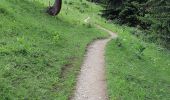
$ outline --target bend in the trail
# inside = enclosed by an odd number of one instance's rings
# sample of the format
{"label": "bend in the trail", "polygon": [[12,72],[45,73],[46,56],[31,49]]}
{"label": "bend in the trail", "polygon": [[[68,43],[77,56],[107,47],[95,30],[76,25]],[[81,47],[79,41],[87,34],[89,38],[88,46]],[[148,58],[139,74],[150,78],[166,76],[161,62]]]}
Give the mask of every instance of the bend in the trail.
{"label": "bend in the trail", "polygon": [[[78,79],[77,85],[74,97],[73,96],[72,100],[107,100],[107,94],[106,89],[107,89],[105,77],[105,55],[104,57],[105,51],[105,47],[108,41],[113,38],[116,38],[117,36],[116,34],[98,25],[95,26],[107,32],[111,35],[110,38],[107,39],[97,40],[90,45],[89,46],[87,49],[87,53],[83,64],[81,67],[81,71],[79,76]],[[89,17],[83,21],[86,23],[88,23],[88,20],[91,18]]]}

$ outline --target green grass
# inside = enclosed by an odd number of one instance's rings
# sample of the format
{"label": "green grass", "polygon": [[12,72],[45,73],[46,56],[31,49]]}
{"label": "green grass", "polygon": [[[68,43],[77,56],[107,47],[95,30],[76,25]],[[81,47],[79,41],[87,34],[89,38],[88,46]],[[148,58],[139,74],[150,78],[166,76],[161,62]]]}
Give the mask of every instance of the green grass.
{"label": "green grass", "polygon": [[150,43],[146,43],[139,39],[138,39],[131,34],[132,33],[132,29],[127,27],[112,25],[107,24],[108,29],[109,28],[113,31],[118,33],[119,37],[117,39],[110,41],[108,45],[107,44],[106,57],[107,78],[108,92],[110,100],[168,100],[170,97],[170,69],[169,71],[170,65],[170,51]]}
{"label": "green grass", "polygon": [[[87,8],[84,6],[88,6],[88,2],[78,0],[76,1],[63,0],[64,4],[60,15],[56,17],[51,17],[45,13],[45,9],[48,4],[46,1],[32,0],[1,0],[0,7],[0,96],[1,100],[27,99],[52,100],[66,100],[72,95],[74,88],[76,80],[76,76],[79,71],[83,58],[87,44],[95,39],[99,38],[103,38],[107,36],[105,33],[98,30],[92,26],[92,27],[83,23],[84,18],[89,14],[79,10],[84,8],[91,11],[90,13],[94,12],[98,9]],[[83,8],[77,8],[74,6],[79,6]],[[74,3],[67,3],[72,2]]]}
{"label": "green grass", "polygon": [[[120,26],[106,22],[106,20],[97,15],[102,8],[99,6],[84,0],[63,0],[63,5],[61,13],[55,17],[50,16],[45,13],[45,10],[48,5],[48,0],[1,0],[0,7],[0,99],[5,100],[22,99],[55,100],[65,100],[69,99],[75,89],[76,77],[79,71],[85,52],[87,44],[98,38],[103,38],[108,36],[106,33],[95,28],[92,24],[96,23],[117,33],[119,37],[116,39],[109,42],[106,49],[106,64],[107,78],[108,92],[110,100],[164,100],[168,100],[170,97],[170,69],[169,71],[170,63],[170,51],[164,49],[154,44],[147,43],[135,37],[131,34],[134,29],[122,26]],[[82,21],[89,16],[91,18],[90,23],[86,24]]]}

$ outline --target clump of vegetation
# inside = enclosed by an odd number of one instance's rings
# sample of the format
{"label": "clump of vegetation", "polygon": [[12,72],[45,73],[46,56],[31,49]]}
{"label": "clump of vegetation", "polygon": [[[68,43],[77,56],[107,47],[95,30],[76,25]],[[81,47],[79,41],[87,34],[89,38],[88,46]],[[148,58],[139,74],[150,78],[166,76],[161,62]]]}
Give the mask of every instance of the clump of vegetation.
{"label": "clump of vegetation", "polygon": [[122,40],[119,36],[116,40],[116,42],[115,42],[118,47],[123,47]]}
{"label": "clump of vegetation", "polygon": [[54,43],[56,43],[57,44],[60,40],[61,42],[61,34],[60,34],[56,32],[53,34],[53,39]]}
{"label": "clump of vegetation", "polygon": [[93,24],[89,22],[87,23],[83,23],[83,27],[84,26],[88,28],[93,28]]}
{"label": "clump of vegetation", "polygon": [[142,45],[140,43],[136,49],[137,49],[136,55],[138,59],[142,59],[142,58],[144,55],[144,50],[147,48]]}
{"label": "clump of vegetation", "polygon": [[0,8],[0,14],[8,14],[9,12],[4,8]]}
{"label": "clump of vegetation", "polygon": [[87,28],[92,28],[93,27],[92,23],[87,23],[86,27],[87,25]]}

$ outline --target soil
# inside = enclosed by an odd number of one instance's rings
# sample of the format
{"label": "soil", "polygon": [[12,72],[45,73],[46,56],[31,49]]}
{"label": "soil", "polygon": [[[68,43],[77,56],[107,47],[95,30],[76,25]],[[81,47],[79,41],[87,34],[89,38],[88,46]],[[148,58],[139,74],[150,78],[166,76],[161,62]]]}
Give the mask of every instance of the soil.
{"label": "soil", "polygon": [[[78,78],[76,89],[74,97],[73,96],[72,100],[106,100],[108,99],[107,92],[106,80],[105,73],[105,49],[107,42],[111,40],[112,39],[117,37],[117,35],[109,30],[106,29],[98,25],[96,25],[96,27],[109,33],[110,35],[111,36],[107,39],[103,39],[97,40],[90,44],[87,49],[87,54],[86,54],[84,62],[81,68],[80,74]],[[86,23],[88,23],[88,20],[91,18],[89,17],[83,21]]]}

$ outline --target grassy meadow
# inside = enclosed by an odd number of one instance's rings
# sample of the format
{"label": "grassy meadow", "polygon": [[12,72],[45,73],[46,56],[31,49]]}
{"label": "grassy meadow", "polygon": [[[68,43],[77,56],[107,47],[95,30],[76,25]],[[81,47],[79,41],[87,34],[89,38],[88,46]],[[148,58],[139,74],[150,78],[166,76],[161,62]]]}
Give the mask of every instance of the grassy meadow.
{"label": "grassy meadow", "polygon": [[148,43],[132,35],[134,31],[134,29],[123,26],[112,25],[108,26],[109,29],[109,26],[111,30],[120,34],[118,38],[113,40],[108,43],[106,51],[106,64],[107,82],[109,99],[112,100],[168,100],[170,97],[170,69],[169,71],[170,65],[170,51],[152,43]]}
{"label": "grassy meadow", "polygon": [[79,71],[84,55],[87,44],[98,38],[103,38],[109,35],[105,33],[100,31],[93,27],[89,24],[84,24],[83,21],[87,14],[83,14],[78,8],[77,10],[74,6],[78,4],[86,5],[86,2],[81,2],[78,0],[73,2],[66,0],[64,4],[63,9],[60,15],[56,17],[52,17],[45,13],[45,10],[48,4],[48,3],[39,0],[1,0],[0,7],[0,99],[3,100],[26,99],[53,100],[66,100],[72,95],[74,88],[76,80],[76,76]]}
{"label": "grassy meadow", "polygon": [[[61,12],[58,16],[52,17],[45,13],[46,9],[49,4],[49,0],[1,0],[0,7],[0,100],[21,100],[26,99],[30,100],[34,99],[39,100],[68,100],[74,92],[77,74],[78,74],[83,60],[87,45],[96,39],[99,39],[108,37],[107,33],[94,27],[94,23],[100,25],[117,33],[119,38],[111,40],[107,45],[106,50],[106,74],[109,100],[168,100],[170,97],[170,51],[163,48],[152,43],[148,43],[132,35],[135,29],[124,26],[116,25],[107,21],[98,15],[102,7],[86,1],[87,0],[63,0],[63,6]],[[90,16],[90,23],[86,24],[83,20]],[[51,6],[53,2],[51,1]]]}

